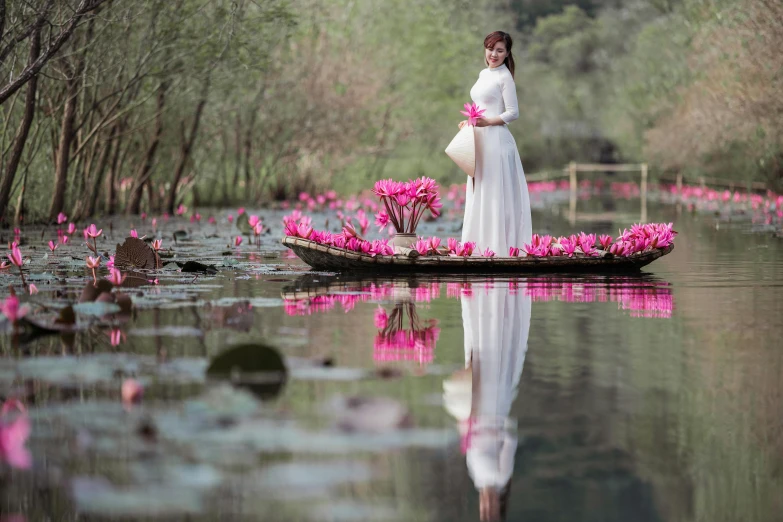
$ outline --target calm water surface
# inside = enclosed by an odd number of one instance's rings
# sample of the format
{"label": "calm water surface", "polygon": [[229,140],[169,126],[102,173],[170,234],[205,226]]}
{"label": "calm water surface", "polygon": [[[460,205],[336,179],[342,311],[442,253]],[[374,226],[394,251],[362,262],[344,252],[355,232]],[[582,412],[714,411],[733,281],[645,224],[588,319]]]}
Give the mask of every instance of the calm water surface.
{"label": "calm water surface", "polygon": [[[210,225],[192,227],[192,237],[172,249],[183,260],[197,257],[220,268],[218,276],[184,274],[167,267],[158,284],[126,289],[134,299],[134,313],[125,319],[82,309],[76,334],[14,342],[6,325],[0,364],[0,393],[24,399],[32,421],[30,470],[0,468],[0,520],[139,520],[478,520],[481,507],[502,506],[509,520],[662,521],[777,521],[783,508],[783,241],[750,231],[746,223],[719,222],[712,216],[681,214],[669,206],[650,209],[649,221],[675,221],[676,249],[635,276],[409,277],[391,279],[312,273],[299,260],[286,258],[274,235],[266,236],[261,247],[242,245],[241,254],[223,256],[230,232]],[[89,274],[82,268],[85,249],[74,244],[45,259],[38,231],[25,252],[35,258],[29,270],[41,292],[29,303],[43,321],[67,301],[75,302]],[[204,377],[210,361],[247,342],[266,344],[284,354],[288,378],[282,386],[257,382],[236,386]],[[580,203],[581,219],[574,227],[550,210],[534,214],[536,231],[563,235],[578,230],[612,234],[638,220],[638,203],[626,202],[609,214],[597,204]],[[119,384],[130,375],[146,386],[142,404],[123,407]],[[446,220],[421,232],[457,236],[458,222]],[[109,249],[122,238],[116,234],[99,246]],[[282,214],[261,212],[271,224]],[[2,275],[4,287],[15,279]]]}

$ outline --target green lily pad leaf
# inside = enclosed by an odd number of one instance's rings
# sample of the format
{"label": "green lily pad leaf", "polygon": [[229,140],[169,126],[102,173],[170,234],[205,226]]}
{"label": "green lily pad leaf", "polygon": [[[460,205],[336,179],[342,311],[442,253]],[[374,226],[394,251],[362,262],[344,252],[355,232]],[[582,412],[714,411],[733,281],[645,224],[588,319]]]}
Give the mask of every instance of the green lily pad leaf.
{"label": "green lily pad leaf", "polygon": [[261,344],[243,344],[229,349],[213,359],[206,371],[207,377],[220,380],[229,380],[232,384],[247,389],[262,399],[270,399],[279,395],[287,379],[287,370],[282,357],[276,349]]}
{"label": "green lily pad leaf", "polygon": [[249,224],[247,215],[243,215],[238,217],[236,221],[236,225],[240,232],[245,235],[249,235],[253,233],[253,229],[251,228]]}
{"label": "green lily pad leaf", "polygon": [[234,258],[228,257],[227,257],[222,260],[222,266],[227,267],[233,267],[237,265],[238,264],[238,260]]}
{"label": "green lily pad leaf", "polygon": [[177,263],[183,273],[196,273],[196,272],[212,274],[217,274],[218,272],[217,268],[213,265],[206,265],[202,263],[195,261],[188,261],[183,264]]}
{"label": "green lily pad leaf", "polygon": [[56,279],[54,275],[50,273],[39,273],[37,274],[31,274],[25,276],[28,281],[42,281]]}

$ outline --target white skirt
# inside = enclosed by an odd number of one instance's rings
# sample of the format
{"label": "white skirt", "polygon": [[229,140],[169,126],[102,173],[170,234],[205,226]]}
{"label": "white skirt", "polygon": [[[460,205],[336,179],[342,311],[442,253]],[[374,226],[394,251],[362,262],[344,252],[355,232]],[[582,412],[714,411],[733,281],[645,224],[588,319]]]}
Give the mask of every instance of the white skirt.
{"label": "white skirt", "polygon": [[498,256],[509,256],[509,247],[520,247],[532,240],[531,211],[527,184],[515,140],[506,125],[475,128],[476,152],[476,164],[475,177],[467,179],[466,200],[461,242],[474,241],[482,254],[487,247]]}

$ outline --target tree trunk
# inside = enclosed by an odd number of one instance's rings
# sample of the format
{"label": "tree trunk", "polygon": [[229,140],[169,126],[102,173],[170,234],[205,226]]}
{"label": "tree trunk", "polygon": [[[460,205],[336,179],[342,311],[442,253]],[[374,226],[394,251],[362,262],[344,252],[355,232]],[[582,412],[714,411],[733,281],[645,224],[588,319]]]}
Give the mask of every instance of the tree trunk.
{"label": "tree trunk", "polygon": [[78,95],[78,78],[75,74],[67,80],[67,97],[62,120],[60,137],[57,149],[57,155],[54,192],[49,214],[49,222],[55,222],[58,215],[64,208],[67,185],[67,176],[70,157],[70,150],[74,135],[73,126],[75,120]]}
{"label": "tree trunk", "polygon": [[168,85],[168,81],[162,81],[158,89],[157,104],[156,125],[153,137],[145,155],[145,159],[135,179],[126,210],[127,214],[139,214],[145,185],[147,184],[151,175],[155,159],[156,151],[160,143],[163,130],[163,110],[165,103],[165,96]]}
{"label": "tree trunk", "polygon": [[[25,110],[21,127],[15,139],[13,150],[0,185],[0,223],[4,223],[11,191],[16,172],[21,159],[23,151],[35,113],[37,84],[37,76],[28,82],[25,103]],[[39,26],[34,32],[32,39],[29,58],[29,62],[32,63],[36,60],[40,52],[41,34],[41,27]]]}
{"label": "tree trunk", "polygon": [[201,98],[196,109],[191,129],[190,135],[186,137],[183,122],[181,131],[182,137],[182,143],[180,159],[177,165],[171,187],[167,197],[166,206],[166,211],[173,215],[175,209],[177,188],[180,180],[186,168],[198,130],[202,113],[207,101],[210,83],[209,77],[207,77],[204,83]]}

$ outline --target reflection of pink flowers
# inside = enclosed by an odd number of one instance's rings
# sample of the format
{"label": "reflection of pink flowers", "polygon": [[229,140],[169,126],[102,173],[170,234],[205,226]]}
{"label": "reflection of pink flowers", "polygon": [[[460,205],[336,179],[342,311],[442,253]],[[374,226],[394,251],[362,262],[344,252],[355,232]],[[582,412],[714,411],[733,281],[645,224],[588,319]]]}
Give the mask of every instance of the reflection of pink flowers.
{"label": "reflection of pink flowers", "polygon": [[[25,446],[26,442],[30,435],[31,427],[24,404],[15,399],[9,399],[4,403],[0,412],[0,458],[8,463],[12,468],[27,469],[31,466],[32,459],[30,453]],[[6,419],[10,411],[15,408],[18,410],[19,414],[9,422]]]}
{"label": "reflection of pink flowers", "polygon": [[[434,351],[439,335],[440,330],[437,326],[437,320],[431,319],[424,321],[419,320],[413,303],[401,303],[396,305],[387,318],[384,326],[380,327],[374,341],[374,360],[383,362],[396,361],[415,361],[422,365],[430,363],[434,360]],[[409,329],[404,328],[406,322],[410,325]]]}
{"label": "reflection of pink flowers", "polygon": [[121,273],[121,271],[115,268],[110,268],[110,275],[105,278],[110,281],[113,285],[118,286],[122,284],[126,277],[126,275]]}
{"label": "reflection of pink flowers", "polygon": [[374,321],[376,329],[383,329],[387,327],[388,321],[388,316],[385,309],[379,305],[374,314]]}
{"label": "reflection of pink flowers", "polygon": [[121,343],[122,339],[122,333],[121,329],[117,328],[115,328],[111,330],[110,335],[110,340],[111,346],[117,346]]}

